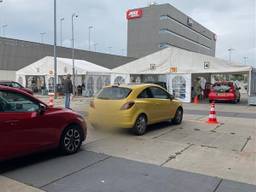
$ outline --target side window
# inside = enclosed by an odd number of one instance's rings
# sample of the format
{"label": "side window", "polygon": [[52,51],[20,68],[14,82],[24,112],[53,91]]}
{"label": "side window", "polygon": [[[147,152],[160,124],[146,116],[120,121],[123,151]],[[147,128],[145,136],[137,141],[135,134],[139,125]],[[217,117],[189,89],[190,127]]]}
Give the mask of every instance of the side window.
{"label": "side window", "polygon": [[12,87],[17,88],[21,88],[21,86],[17,83],[13,82],[12,85]]}
{"label": "side window", "polygon": [[39,109],[39,105],[31,100],[27,97],[21,94],[13,92],[5,91],[0,91],[0,111],[5,112],[31,112],[38,111]]}
{"label": "side window", "polygon": [[153,96],[149,88],[147,88],[141,92],[138,96],[137,98],[153,98]]}
{"label": "side window", "polygon": [[165,99],[170,99],[170,96],[167,92],[160,88],[156,87],[151,87],[150,89],[152,93],[154,98]]}
{"label": "side window", "polygon": [[0,97],[0,112],[4,112],[5,104],[4,100]]}

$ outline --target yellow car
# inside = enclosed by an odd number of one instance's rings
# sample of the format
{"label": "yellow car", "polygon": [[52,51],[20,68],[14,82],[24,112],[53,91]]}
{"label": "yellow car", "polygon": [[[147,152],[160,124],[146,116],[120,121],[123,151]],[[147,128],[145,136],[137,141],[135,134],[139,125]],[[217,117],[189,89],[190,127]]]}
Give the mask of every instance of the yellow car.
{"label": "yellow car", "polygon": [[109,86],[102,89],[95,98],[91,101],[90,105],[89,114],[89,120],[94,127],[109,128],[131,128],[136,135],[143,135],[146,131],[148,125],[171,120],[175,124],[179,124],[182,122],[183,114],[183,108],[181,102],[177,100],[171,95],[163,88],[155,84],[139,84],[137,85],[131,85]]}

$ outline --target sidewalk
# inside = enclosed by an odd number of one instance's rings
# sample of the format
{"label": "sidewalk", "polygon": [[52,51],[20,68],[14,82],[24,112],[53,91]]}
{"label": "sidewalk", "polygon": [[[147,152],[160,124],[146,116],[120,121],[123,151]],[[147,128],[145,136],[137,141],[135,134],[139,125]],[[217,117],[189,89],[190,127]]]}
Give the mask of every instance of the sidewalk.
{"label": "sidewalk", "polygon": [[8,178],[6,177],[0,176],[0,189],[1,187],[0,191],[5,192],[45,192],[41,190],[24,184]]}

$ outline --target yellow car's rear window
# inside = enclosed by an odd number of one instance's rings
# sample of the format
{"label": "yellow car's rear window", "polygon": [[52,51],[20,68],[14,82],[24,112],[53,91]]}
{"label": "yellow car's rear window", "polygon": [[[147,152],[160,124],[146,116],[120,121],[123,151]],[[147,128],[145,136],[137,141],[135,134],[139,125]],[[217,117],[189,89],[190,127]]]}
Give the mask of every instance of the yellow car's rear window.
{"label": "yellow car's rear window", "polygon": [[97,97],[98,99],[109,100],[118,100],[123,99],[128,97],[132,90],[128,88],[120,87],[105,87],[107,88],[103,88],[100,92]]}

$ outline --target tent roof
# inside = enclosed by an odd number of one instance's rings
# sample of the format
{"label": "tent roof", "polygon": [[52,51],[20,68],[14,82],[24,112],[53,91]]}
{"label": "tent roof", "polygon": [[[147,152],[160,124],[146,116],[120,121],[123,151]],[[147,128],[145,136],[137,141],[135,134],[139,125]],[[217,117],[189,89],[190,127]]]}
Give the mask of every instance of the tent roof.
{"label": "tent roof", "polygon": [[[17,74],[30,75],[47,75],[54,71],[54,57],[48,56],[45,57],[21,69],[16,72]],[[87,61],[81,60],[75,60],[75,70],[77,74],[96,73],[110,73],[111,71],[112,70],[106,68]],[[72,59],[62,58],[57,58],[57,67],[58,75],[65,75],[69,73],[72,74],[73,68],[73,66]]]}
{"label": "tent roof", "polygon": [[[189,51],[174,47],[171,47],[164,49],[144,57],[128,63],[112,70],[115,73],[143,74],[165,74],[170,73],[171,69],[176,69],[176,73],[223,73],[246,72],[251,70],[251,66],[240,65],[235,63],[231,63],[231,64],[227,61],[218,58]],[[208,63],[208,68],[204,65]]]}
{"label": "tent roof", "polygon": [[[75,60],[75,67],[85,70],[88,72],[110,72],[110,69],[103,67],[87,61],[83,60]],[[72,62],[72,59],[64,58],[57,58],[57,62],[60,62],[70,65],[74,64]],[[52,58],[53,60],[53,57]]]}

